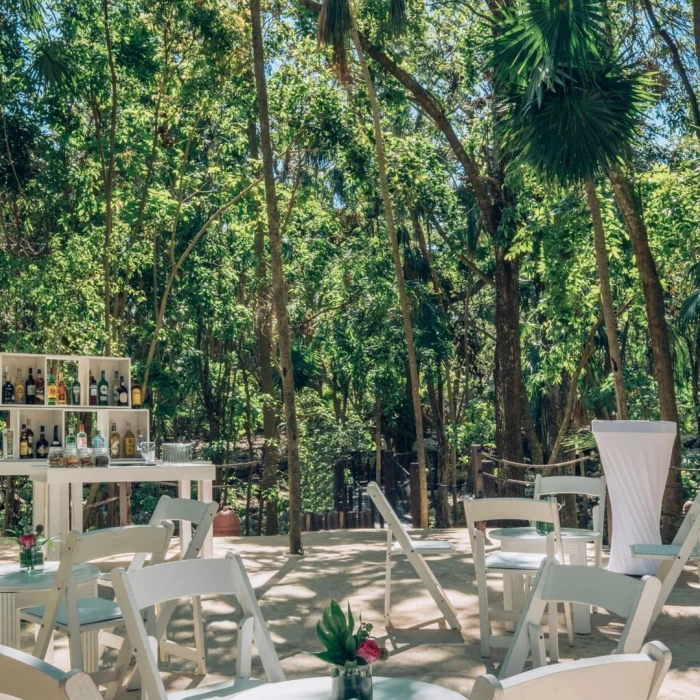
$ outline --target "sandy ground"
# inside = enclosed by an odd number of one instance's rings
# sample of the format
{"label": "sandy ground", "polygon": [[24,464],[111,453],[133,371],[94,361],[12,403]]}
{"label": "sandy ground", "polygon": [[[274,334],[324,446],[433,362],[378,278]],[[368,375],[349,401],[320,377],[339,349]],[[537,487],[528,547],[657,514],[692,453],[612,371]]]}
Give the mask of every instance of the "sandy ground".
{"label": "sandy ground", "polygon": [[[288,558],[286,537],[216,538],[214,555],[221,556],[234,549],[240,553],[246,565],[288,679],[326,674],[327,666],[306,652],[320,649],[314,629],[323,609],[333,597],[345,607],[349,600],[356,617],[373,624],[375,635],[391,650],[391,658],[375,670],[376,675],[403,677],[437,683],[467,696],[477,676],[487,672],[496,672],[505,652],[495,649],[491,659],[480,658],[477,592],[473,565],[466,529],[433,531],[430,536],[450,540],[455,546],[455,552],[430,558],[430,564],[457,609],[463,630],[449,630],[433,602],[404,558],[397,559],[394,568],[392,630],[385,629],[383,614],[385,536],[381,531],[359,530],[304,534],[305,557]],[[649,637],[667,644],[673,654],[673,664],[659,697],[663,700],[700,698],[700,585],[695,567],[687,567]],[[236,633],[234,600],[219,598],[204,601],[209,676],[203,682],[233,675]],[[593,633],[587,636],[577,635],[573,649],[561,635],[560,646],[563,658],[582,658],[610,653],[616,644],[622,620],[605,614],[592,615]],[[193,666],[187,662],[174,659],[163,667],[166,684],[174,690],[202,680],[187,673]],[[193,639],[190,607],[182,603],[171,625],[170,638],[185,642]],[[68,662],[65,638],[57,637],[56,663],[67,669]],[[30,628],[23,630],[23,649],[30,650],[33,637]],[[498,576],[489,580],[495,601],[501,588]],[[13,550],[0,547],[0,560],[13,560]],[[101,569],[108,571],[119,562],[102,561]],[[263,674],[257,658],[253,673]],[[124,698],[136,698],[138,693],[127,693]]]}

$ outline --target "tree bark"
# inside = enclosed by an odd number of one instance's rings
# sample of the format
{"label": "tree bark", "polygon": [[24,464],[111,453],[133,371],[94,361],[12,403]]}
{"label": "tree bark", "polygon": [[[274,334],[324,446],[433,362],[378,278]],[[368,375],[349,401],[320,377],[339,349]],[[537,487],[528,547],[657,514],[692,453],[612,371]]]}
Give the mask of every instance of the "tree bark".
{"label": "tree bark", "polygon": [[415,420],[417,457],[419,466],[419,496],[421,519],[420,527],[428,528],[427,482],[422,411],[420,396],[420,383],[409,304],[406,290],[401,257],[396,229],[394,223],[393,209],[390,196],[379,110],[375,92],[358,32],[354,25],[351,29],[356,51],[361,65],[363,76],[371,107],[374,127],[375,143],[382,196],[385,212],[385,217],[389,234],[406,339],[412,398]]}
{"label": "tree bark", "polygon": [[[610,168],[610,179],[631,240],[644,297],[648,327],[654,361],[654,372],[658,387],[660,415],[661,420],[671,421],[678,425],[678,416],[670,341],[665,315],[664,294],[657,268],[649,244],[646,226],[638,208],[632,183],[618,168]],[[671,542],[677,528],[677,519],[681,514],[682,494],[680,472],[680,442],[677,436],[674,448],[662,506],[662,537],[665,542]]]}
{"label": "tree bark", "polygon": [[448,495],[449,473],[449,458],[447,444],[445,437],[443,411],[433,379],[428,375],[427,385],[434,425],[438,452],[437,476],[438,484],[437,496],[435,506],[436,528],[449,528],[449,499]]}
{"label": "tree bark", "polygon": [[[263,422],[264,438],[262,488],[266,499],[265,528],[265,535],[279,535],[278,497],[275,490],[277,483],[277,444],[278,440],[277,429],[277,417],[274,405],[274,388],[271,357],[270,293],[267,277],[267,262],[264,241],[264,228],[261,221],[257,223],[255,236],[256,274],[257,293],[255,315],[255,324],[260,370],[260,390],[263,397]],[[255,122],[250,120],[248,126],[249,147],[251,159],[258,160],[259,155]]]}
{"label": "tree bark", "polygon": [[593,226],[596,259],[601,293],[601,304],[608,341],[608,345],[613,377],[617,409],[617,418],[621,420],[628,420],[628,406],[624,383],[622,359],[618,337],[617,322],[613,304],[605,232],[598,199],[595,183],[590,179],[585,182],[585,188]]}
{"label": "tree bark", "polygon": [[280,221],[274,175],[274,156],[271,139],[265,66],[260,0],[250,0],[250,7],[252,27],[253,59],[260,128],[260,141],[262,156],[269,240],[270,244],[273,299],[280,356],[282,386],[286,423],[289,501],[289,554],[303,554],[300,525],[301,500],[299,445],[291,346],[291,335],[288,316],[286,282],[282,262]]}
{"label": "tree bark", "polygon": [[693,30],[695,50],[698,67],[700,67],[700,0],[693,0],[692,4],[693,8]]}

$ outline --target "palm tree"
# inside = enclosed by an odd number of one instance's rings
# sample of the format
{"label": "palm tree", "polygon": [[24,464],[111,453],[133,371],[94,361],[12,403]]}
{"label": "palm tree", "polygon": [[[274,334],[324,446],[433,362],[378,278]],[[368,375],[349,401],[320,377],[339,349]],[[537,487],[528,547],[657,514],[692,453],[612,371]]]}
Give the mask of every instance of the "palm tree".
{"label": "palm tree", "polygon": [[[377,97],[356,26],[356,22],[349,0],[324,0],[318,23],[318,40],[333,47],[334,62],[343,81],[348,79],[348,64],[346,52],[346,44],[348,37],[352,39],[361,68],[364,84],[370,101],[375,139],[375,146],[384,211],[392,252],[406,341],[416,432],[416,446],[420,477],[419,482],[419,496],[421,519],[420,527],[427,527],[428,519],[426,463],[422,411],[420,396],[420,380],[414,340],[412,322],[391,198],[389,188],[383,137]],[[396,32],[402,32],[406,24],[405,5],[402,0],[390,0],[389,13],[392,28]],[[438,526],[449,525],[440,519]],[[440,511],[446,513],[446,502]]]}
{"label": "palm tree", "polygon": [[639,115],[647,102],[646,78],[615,59],[608,50],[606,19],[599,7],[589,0],[569,4],[532,0],[514,8],[505,18],[506,28],[494,42],[494,68],[509,97],[507,108],[511,119],[505,121],[506,141],[519,159],[526,162],[547,179],[564,185],[583,183],[591,216],[601,295],[601,305],[607,336],[619,419],[628,419],[628,408],[622,369],[622,361],[612,294],[605,233],[595,181],[598,175],[624,155],[624,150],[634,137]]}

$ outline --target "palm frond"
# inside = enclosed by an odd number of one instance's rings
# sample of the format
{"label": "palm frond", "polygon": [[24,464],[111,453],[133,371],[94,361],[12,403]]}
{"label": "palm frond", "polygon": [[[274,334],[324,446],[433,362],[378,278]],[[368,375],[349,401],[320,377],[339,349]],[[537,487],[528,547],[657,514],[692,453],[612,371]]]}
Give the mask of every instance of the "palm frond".
{"label": "palm frond", "polygon": [[55,39],[41,39],[34,43],[34,57],[27,71],[30,79],[41,89],[56,88],[62,88],[72,80],[72,67],[63,42]]}
{"label": "palm frond", "polygon": [[700,318],[700,289],[695,289],[685,300],[681,308],[680,315],[681,322],[684,324],[689,324]]}
{"label": "palm frond", "polygon": [[397,36],[401,35],[405,32],[407,25],[407,13],[406,0],[389,0],[389,26],[393,34]]}
{"label": "palm frond", "polygon": [[318,43],[332,47],[332,60],[341,81],[346,82],[349,78],[349,70],[346,43],[351,30],[351,17],[349,0],[324,0],[319,15],[317,31]]}

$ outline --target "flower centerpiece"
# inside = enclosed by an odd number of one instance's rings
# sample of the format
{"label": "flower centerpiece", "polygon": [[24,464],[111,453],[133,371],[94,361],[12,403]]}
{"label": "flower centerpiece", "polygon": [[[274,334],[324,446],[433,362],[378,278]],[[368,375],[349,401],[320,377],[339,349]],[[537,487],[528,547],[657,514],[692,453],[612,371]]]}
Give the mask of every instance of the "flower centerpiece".
{"label": "flower centerpiece", "polygon": [[19,562],[21,571],[30,572],[43,570],[44,562],[43,546],[47,545],[52,546],[53,538],[47,539],[42,525],[37,525],[36,528],[27,523],[22,523],[19,529],[7,531],[12,535],[6,539],[19,545]]}
{"label": "flower centerpiece", "polygon": [[314,654],[319,658],[331,664],[332,692],[331,700],[372,700],[372,677],[371,668],[374,661],[388,659],[388,652],[377,644],[376,640],[371,637],[372,625],[360,621],[356,631],[353,615],[348,604],[347,617],[334,599],[323,613],[322,620],[318,622],[316,628],[318,636],[326,650]]}

